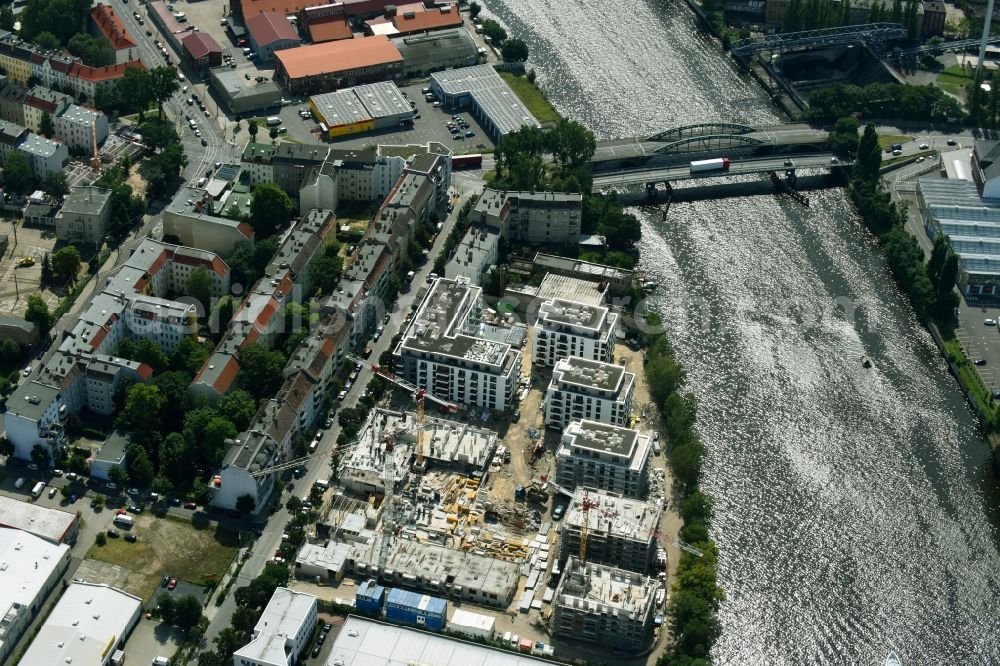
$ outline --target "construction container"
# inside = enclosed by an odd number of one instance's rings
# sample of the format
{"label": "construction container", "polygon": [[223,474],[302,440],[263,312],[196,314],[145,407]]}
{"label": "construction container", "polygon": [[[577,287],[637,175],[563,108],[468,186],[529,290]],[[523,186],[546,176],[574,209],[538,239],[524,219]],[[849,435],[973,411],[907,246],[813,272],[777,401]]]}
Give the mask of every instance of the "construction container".
{"label": "construction container", "polygon": [[385,615],[388,620],[414,626],[424,627],[435,630],[443,630],[447,622],[447,600],[398,589],[389,589],[385,607]]}
{"label": "construction container", "polygon": [[525,653],[531,653],[534,646],[534,642],[530,639],[525,638],[520,640],[518,648],[520,652]]}
{"label": "construction container", "polygon": [[357,590],[355,600],[355,606],[359,611],[369,613],[376,614],[380,613],[386,596],[386,589],[378,584],[373,580],[369,580],[361,583]]}
{"label": "construction container", "polygon": [[458,609],[454,612],[452,617],[448,624],[448,628],[452,631],[475,638],[480,637],[490,640],[494,637],[496,621],[494,617]]}

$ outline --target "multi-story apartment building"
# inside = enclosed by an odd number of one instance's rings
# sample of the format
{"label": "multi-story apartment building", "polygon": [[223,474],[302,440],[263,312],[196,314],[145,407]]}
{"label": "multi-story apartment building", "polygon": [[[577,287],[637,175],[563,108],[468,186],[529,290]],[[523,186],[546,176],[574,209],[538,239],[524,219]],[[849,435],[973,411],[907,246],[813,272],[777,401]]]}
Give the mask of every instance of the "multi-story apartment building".
{"label": "multi-story apartment building", "polygon": [[648,490],[649,463],[652,450],[652,438],[647,434],[631,429],[590,420],[573,421],[564,429],[561,442],[556,453],[556,479],[558,484],[571,489],[581,485],[613,492],[627,497],[646,498]]}
{"label": "multi-story apartment building", "polygon": [[197,333],[193,321],[197,311],[194,305],[165,299],[168,292],[182,293],[185,288],[182,276],[193,265],[203,266],[212,277],[213,290],[229,291],[229,268],[214,254],[145,239],[108,280],[60,341],[56,353],[15,390],[4,418],[5,430],[18,458],[29,459],[34,445],[42,445],[55,457],[66,444],[65,425],[67,417],[85,406],[96,413],[109,414],[115,410],[113,397],[123,381],[146,382],[152,377],[152,367],[113,355],[119,344],[127,337],[133,340],[152,339],[169,355],[184,336]]}
{"label": "multi-story apartment building", "polygon": [[64,169],[69,160],[69,154],[66,144],[47,138],[30,132],[18,146],[18,150],[25,154],[31,166],[34,177],[39,180],[43,180],[49,173],[60,172]]}
{"label": "multi-story apartment building", "polygon": [[72,243],[92,244],[98,247],[103,240],[106,233],[110,217],[110,206],[111,190],[101,188],[94,186],[78,186],[71,189],[60,210],[55,217],[56,236],[61,241]]}
{"label": "multi-story apartment building", "polygon": [[[577,491],[577,496],[567,508],[563,519],[558,525],[559,535],[559,561],[566,561],[570,555],[579,555],[582,526],[587,525],[586,558],[588,562],[602,563],[641,573],[647,572],[654,560],[658,544],[657,533],[662,510],[658,505],[619,496],[591,488],[584,488]],[[584,496],[588,503],[588,510],[584,513],[582,505]]]}
{"label": "multi-story apartment building", "polygon": [[24,98],[23,105],[24,124],[35,133],[41,133],[41,127],[42,117],[47,114],[54,123],[56,116],[64,112],[75,101],[72,96],[51,90],[43,86],[37,85],[31,88]]}
{"label": "multi-story apartment building", "polygon": [[106,140],[109,133],[108,118],[104,113],[77,105],[71,104],[60,113],[53,118],[56,135],[64,141],[69,147],[90,152],[95,144],[100,145]]}
{"label": "multi-story apartment building", "polygon": [[472,286],[465,277],[454,280],[440,278],[434,281],[394,351],[395,365],[407,380],[437,396],[454,402],[501,410],[510,408],[521,373],[521,351],[514,345],[523,331],[487,323],[482,320],[481,288]]}
{"label": "multi-story apartment building", "polygon": [[552,299],[541,303],[533,329],[534,343],[532,363],[542,366],[552,366],[560,359],[571,356],[608,363],[613,361],[615,340],[620,316],[601,305],[593,305],[557,299]]}
{"label": "multi-story apartment building", "polygon": [[553,369],[552,377],[545,396],[545,426],[562,430],[573,420],[590,420],[617,426],[626,426],[630,416],[635,379],[634,375],[617,365],[573,357],[558,360]]}
{"label": "multi-story apartment building", "polygon": [[115,52],[116,62],[120,64],[139,59],[138,47],[131,35],[127,32],[121,19],[112,6],[98,3],[91,9],[90,18],[94,34],[106,38]]}
{"label": "multi-story apartment building", "polygon": [[508,192],[490,189],[486,189],[471,212],[469,218],[470,222],[498,230],[501,236],[515,243],[555,245],[575,245],[579,242],[582,216],[582,194],[543,192]]}

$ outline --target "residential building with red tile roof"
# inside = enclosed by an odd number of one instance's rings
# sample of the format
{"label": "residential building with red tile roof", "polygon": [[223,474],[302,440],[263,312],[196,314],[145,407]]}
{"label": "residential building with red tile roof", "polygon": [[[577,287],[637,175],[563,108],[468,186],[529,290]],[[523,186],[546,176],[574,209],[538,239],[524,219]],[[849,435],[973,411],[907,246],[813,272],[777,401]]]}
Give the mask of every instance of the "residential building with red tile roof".
{"label": "residential building with red tile roof", "polygon": [[127,31],[120,17],[112,6],[98,3],[91,9],[90,18],[94,33],[107,39],[116,55],[116,63],[120,64],[138,59],[139,55],[136,42]]}
{"label": "residential building with red tile roof", "polygon": [[348,39],[353,39],[353,33],[346,17],[330,16],[326,16],[310,20],[306,25],[310,40],[314,43],[318,43]]}
{"label": "residential building with red tile roof", "polygon": [[182,48],[185,58],[192,67],[197,70],[202,70],[212,67],[216,67],[222,65],[222,48],[212,36],[206,33],[193,31],[181,39]]}
{"label": "residential building with red tile roof", "polygon": [[106,281],[103,288],[79,314],[76,323],[58,339],[56,352],[14,392],[19,403],[6,415],[5,428],[18,456],[30,459],[33,446],[41,445],[57,456],[66,445],[65,424],[67,417],[85,407],[99,414],[111,414],[115,411],[114,396],[123,381],[146,382],[152,378],[152,367],[113,355],[123,339],[154,341],[167,354],[172,353],[184,338],[196,336],[199,308],[188,299],[183,302],[166,299],[167,293],[184,293],[190,271],[203,267],[212,277],[213,295],[221,295],[229,291],[229,268],[216,254],[146,239]]}

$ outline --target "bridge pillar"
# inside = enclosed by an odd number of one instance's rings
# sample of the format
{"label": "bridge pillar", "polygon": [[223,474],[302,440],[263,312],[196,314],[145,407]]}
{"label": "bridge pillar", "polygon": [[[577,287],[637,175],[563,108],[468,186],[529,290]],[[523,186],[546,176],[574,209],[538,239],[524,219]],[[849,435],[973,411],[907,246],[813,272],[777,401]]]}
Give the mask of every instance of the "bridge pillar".
{"label": "bridge pillar", "polygon": [[657,196],[656,186],[656,182],[646,182],[646,191],[647,199],[652,200],[656,200]]}

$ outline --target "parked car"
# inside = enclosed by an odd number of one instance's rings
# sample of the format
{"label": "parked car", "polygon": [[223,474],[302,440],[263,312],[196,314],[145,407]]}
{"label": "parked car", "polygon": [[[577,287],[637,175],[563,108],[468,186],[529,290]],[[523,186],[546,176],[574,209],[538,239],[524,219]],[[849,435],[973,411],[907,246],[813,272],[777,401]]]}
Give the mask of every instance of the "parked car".
{"label": "parked car", "polygon": [[176,588],[178,582],[176,578],[175,577],[171,577],[166,587],[168,590],[172,590]]}
{"label": "parked car", "polygon": [[124,540],[128,542],[132,542],[133,543],[137,541],[137,538],[135,534],[130,532],[126,532],[124,536]]}
{"label": "parked car", "polygon": [[105,484],[105,488],[109,490],[118,490],[118,487],[116,483],[110,481]]}
{"label": "parked car", "polygon": [[553,507],[552,514],[553,520],[559,520],[563,517],[565,510],[565,504],[557,504]]}
{"label": "parked car", "polygon": [[127,508],[129,512],[136,514],[140,514],[143,513],[143,507],[136,505],[129,505]]}
{"label": "parked car", "polygon": [[520,409],[515,409],[511,417],[511,422],[516,423],[520,420],[521,414]]}
{"label": "parked car", "polygon": [[192,501],[188,501],[183,503],[183,508],[191,510],[196,510],[197,506],[196,502]]}
{"label": "parked car", "polygon": [[983,366],[987,365],[987,361],[982,358],[978,358],[980,359],[975,359],[974,364],[977,366]]}
{"label": "parked car", "polygon": [[169,575],[164,575],[161,581],[161,587],[166,588],[169,583],[171,579]]}
{"label": "parked car", "polygon": [[984,320],[984,325],[989,326],[997,326],[997,321],[993,319],[989,318]]}
{"label": "parked car", "polygon": [[24,486],[25,482],[25,478],[23,477],[19,477],[15,482],[15,488],[20,488]]}
{"label": "parked car", "polygon": [[120,534],[117,530],[113,529],[108,529],[107,532],[107,536],[113,538],[119,538]]}
{"label": "parked car", "polygon": [[73,472],[69,472],[71,473],[66,474],[66,479],[71,482],[75,481],[78,479],[78,475]]}

